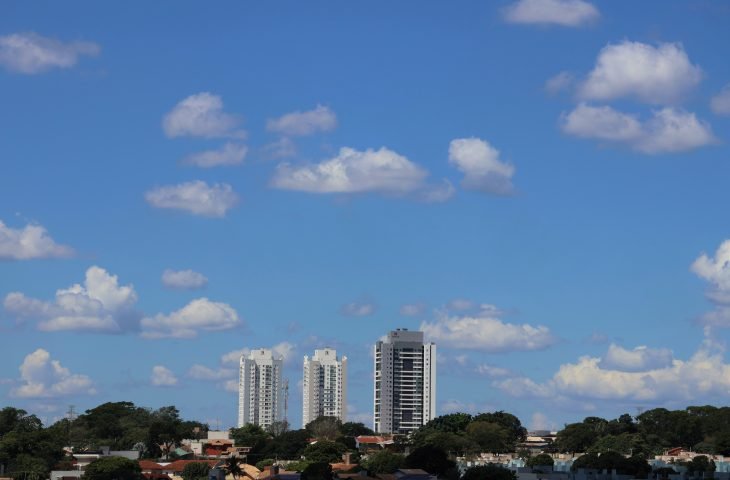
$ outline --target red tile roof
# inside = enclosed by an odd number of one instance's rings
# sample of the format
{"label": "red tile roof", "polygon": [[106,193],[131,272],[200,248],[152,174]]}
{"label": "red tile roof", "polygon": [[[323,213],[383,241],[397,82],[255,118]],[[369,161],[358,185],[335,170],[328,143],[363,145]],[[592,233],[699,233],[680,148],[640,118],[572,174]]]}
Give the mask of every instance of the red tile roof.
{"label": "red tile roof", "polygon": [[217,460],[177,460],[165,466],[162,466],[162,470],[167,471],[171,471],[177,473],[181,473],[187,464],[192,463],[200,462],[209,464],[213,468],[218,462]]}
{"label": "red tile roof", "polygon": [[140,467],[142,471],[149,470],[162,470],[163,468],[161,465],[155,462],[147,460],[139,460],[138,462]]}

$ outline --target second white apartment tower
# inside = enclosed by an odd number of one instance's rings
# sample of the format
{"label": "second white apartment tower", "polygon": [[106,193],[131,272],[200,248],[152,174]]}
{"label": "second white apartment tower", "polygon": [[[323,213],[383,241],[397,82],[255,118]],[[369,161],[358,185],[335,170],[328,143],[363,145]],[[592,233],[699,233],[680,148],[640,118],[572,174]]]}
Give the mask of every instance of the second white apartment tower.
{"label": "second white apartment tower", "polygon": [[315,350],[313,358],[304,355],[303,372],[303,427],[320,416],[338,417],[344,424],[346,420],[347,393],[346,384],[347,357],[337,358],[336,350],[327,348]]}
{"label": "second white apartment tower", "polygon": [[247,355],[241,355],[239,365],[239,389],[238,428],[248,424],[255,424],[265,429],[275,422],[283,420],[283,409],[282,378],[283,358],[275,357],[272,351],[268,349],[253,350]]}

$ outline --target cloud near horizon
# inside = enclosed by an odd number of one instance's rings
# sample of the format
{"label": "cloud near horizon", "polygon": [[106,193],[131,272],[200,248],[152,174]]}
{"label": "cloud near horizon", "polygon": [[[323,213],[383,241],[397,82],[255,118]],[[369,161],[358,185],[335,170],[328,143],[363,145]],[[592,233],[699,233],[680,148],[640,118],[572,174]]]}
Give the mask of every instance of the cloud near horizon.
{"label": "cloud near horizon", "polygon": [[79,374],[72,374],[69,369],[62,366],[60,361],[52,359],[50,353],[44,349],[39,348],[25,357],[23,362],[19,368],[21,375],[21,385],[12,389],[9,395],[19,398],[50,398],[74,395],[92,395],[97,393],[92,381],[88,376]]}

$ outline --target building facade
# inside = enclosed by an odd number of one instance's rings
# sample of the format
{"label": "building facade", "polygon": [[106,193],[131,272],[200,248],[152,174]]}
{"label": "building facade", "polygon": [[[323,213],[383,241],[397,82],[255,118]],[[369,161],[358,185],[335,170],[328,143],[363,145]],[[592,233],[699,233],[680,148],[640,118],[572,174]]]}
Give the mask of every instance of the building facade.
{"label": "building facade", "polygon": [[423,332],[404,329],[396,329],[378,341],[374,348],[374,430],[379,433],[394,433],[405,434],[414,431],[435,417],[436,387],[436,345],[432,343],[424,344]]}
{"label": "building facade", "polygon": [[272,351],[268,349],[253,350],[247,355],[241,355],[239,365],[239,387],[238,428],[248,424],[255,424],[265,429],[275,422],[283,420],[283,391],[282,377],[283,361],[282,357],[275,357]]}
{"label": "building facade", "polygon": [[304,356],[303,371],[303,426],[321,416],[330,416],[339,418],[344,424],[346,420],[347,392],[346,385],[347,357],[337,358],[336,350],[327,348],[316,350],[313,357]]}

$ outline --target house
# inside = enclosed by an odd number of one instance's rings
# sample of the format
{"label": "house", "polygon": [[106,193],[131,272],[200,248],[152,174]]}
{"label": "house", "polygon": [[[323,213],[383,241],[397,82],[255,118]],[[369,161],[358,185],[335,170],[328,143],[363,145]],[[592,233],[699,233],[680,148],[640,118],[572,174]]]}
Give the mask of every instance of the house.
{"label": "house", "polygon": [[362,436],[355,437],[356,447],[359,451],[365,453],[372,452],[384,449],[394,445],[393,435],[374,436],[366,435],[360,435]]}

